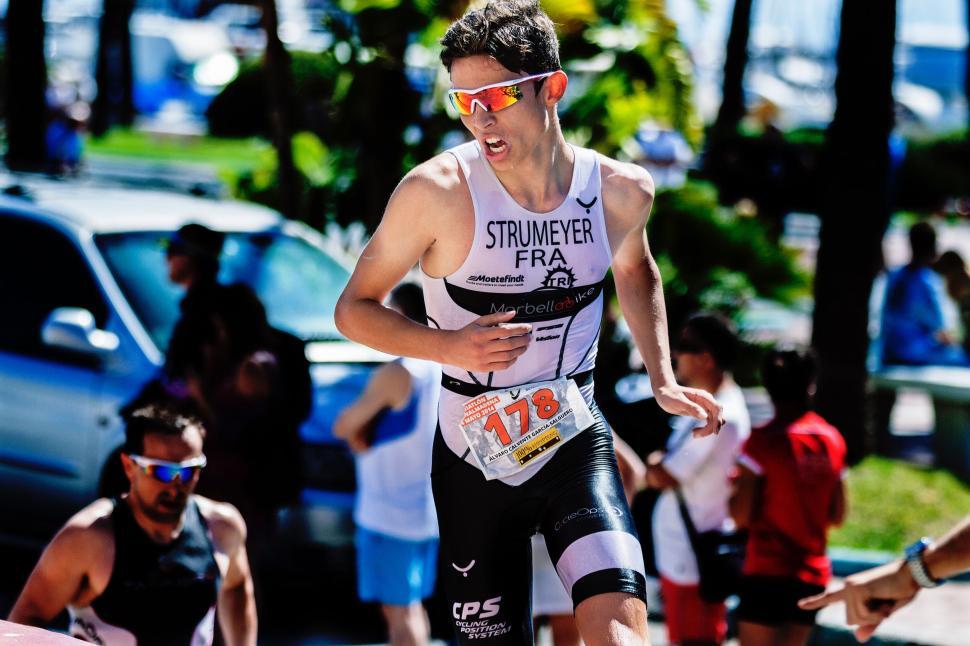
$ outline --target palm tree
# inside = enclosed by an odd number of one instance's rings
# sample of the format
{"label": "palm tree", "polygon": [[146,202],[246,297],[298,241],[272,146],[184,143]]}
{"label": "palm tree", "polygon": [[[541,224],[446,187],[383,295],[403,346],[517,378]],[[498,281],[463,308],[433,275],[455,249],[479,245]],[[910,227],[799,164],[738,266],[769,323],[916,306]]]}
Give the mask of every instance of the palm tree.
{"label": "palm tree", "polygon": [[43,2],[39,0],[9,0],[6,21],[6,130],[8,145],[5,157],[6,164],[12,168],[31,170],[42,169],[46,159],[45,134],[47,115],[46,97],[47,77],[44,53],[45,30],[43,20]]}
{"label": "palm tree", "polygon": [[[970,140],[970,42],[968,42],[965,55],[965,64],[964,91],[966,102],[968,107],[967,126],[967,132],[966,137]],[[970,31],[970,0],[966,1],[966,25],[969,33]]]}
{"label": "palm tree", "polygon": [[98,92],[92,106],[90,128],[93,135],[102,136],[112,125],[130,125],[134,122],[135,112],[133,100],[133,79],[130,30],[129,25],[135,6],[135,0],[104,0],[99,27],[99,39],[95,74]]}
{"label": "palm tree", "polygon": [[713,129],[714,134],[730,134],[734,132],[746,111],[743,93],[743,78],[748,59],[748,47],[752,6],[753,0],[735,0],[729,34],[726,49],[722,89],[722,100]]}
{"label": "palm tree", "polygon": [[867,378],[866,361],[868,346],[868,304],[873,280],[882,265],[881,243],[890,215],[888,138],[893,126],[893,57],[895,42],[896,0],[844,0],[841,15],[841,30],[837,55],[838,73],[835,86],[837,109],[827,132],[823,165],[825,176],[820,214],[822,222],[815,285],[813,344],[818,355],[820,368],[816,403],[821,414],[845,434],[851,460],[859,460],[866,451],[865,399]]}
{"label": "palm tree", "polygon": [[266,45],[264,64],[270,123],[278,160],[278,207],[287,217],[298,218],[299,192],[299,183],[293,159],[292,142],[293,129],[291,122],[292,90],[293,84],[289,56],[278,35],[278,17],[275,0],[261,0],[262,18],[263,27],[266,34]]}

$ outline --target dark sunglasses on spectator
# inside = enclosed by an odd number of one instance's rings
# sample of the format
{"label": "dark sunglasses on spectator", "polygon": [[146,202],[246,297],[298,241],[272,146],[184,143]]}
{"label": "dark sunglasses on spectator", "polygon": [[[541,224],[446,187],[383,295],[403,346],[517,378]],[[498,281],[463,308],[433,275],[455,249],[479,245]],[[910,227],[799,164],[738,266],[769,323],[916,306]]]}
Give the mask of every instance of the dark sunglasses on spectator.
{"label": "dark sunglasses on spectator", "polygon": [[153,459],[133,454],[129,456],[135,464],[139,466],[146,475],[164,484],[170,484],[177,478],[183,483],[190,482],[201,470],[206,464],[206,459],[204,455],[182,462],[171,462]]}

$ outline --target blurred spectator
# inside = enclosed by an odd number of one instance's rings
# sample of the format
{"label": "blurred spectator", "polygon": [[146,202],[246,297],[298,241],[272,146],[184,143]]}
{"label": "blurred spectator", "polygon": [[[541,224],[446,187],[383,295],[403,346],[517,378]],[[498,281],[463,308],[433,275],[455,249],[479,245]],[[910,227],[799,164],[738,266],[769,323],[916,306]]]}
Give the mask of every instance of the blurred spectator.
{"label": "blurred spectator", "polygon": [[909,264],[891,273],[887,279],[881,325],[882,359],[884,364],[923,365],[970,365],[970,360],[951,332],[946,329],[942,305],[944,290],[941,278],[931,269],[937,257],[936,233],[931,224],[919,221],[911,227],[909,234],[912,256]]}
{"label": "blurred spectator", "polygon": [[728,512],[728,481],[741,446],[750,434],[750,420],[742,392],[733,379],[730,372],[736,360],[739,342],[733,325],[721,315],[701,312],[690,317],[673,345],[678,382],[712,392],[723,407],[726,423],[717,435],[700,438],[691,437],[697,421],[691,418],[675,418],[673,432],[664,451],[653,452],[647,459],[647,485],[663,491],[654,510],[653,529],[657,568],[660,574],[665,616],[671,644],[720,643],[726,638],[726,610],[723,602],[710,602],[701,597],[698,562],[678,502],[677,489],[681,493],[692,523],[698,533],[713,531],[730,531],[731,523]]}
{"label": "blurred spectator", "polygon": [[168,241],[166,253],[169,281],[186,289],[186,293],[180,305],[183,313],[192,306],[193,301],[205,302],[204,292],[216,285],[220,264],[219,260],[225,240],[225,234],[210,229],[201,224],[191,223],[181,226]]}
{"label": "blurred spectator", "polygon": [[815,358],[807,351],[775,349],[767,354],[762,369],[762,378],[776,411],[773,421],[753,431],[739,459],[739,469],[730,503],[732,515],[739,527],[748,527],[749,533],[738,612],[741,646],[768,644],[806,645],[815,621],[816,612],[798,609],[797,600],[823,591],[832,573],[826,551],[828,528],[843,522],[846,506],[842,477],[846,448],[841,434],[809,409],[815,376]]}
{"label": "blurred spectator", "polygon": [[[442,371],[437,363],[403,357],[374,371],[364,393],[341,412],[334,424],[334,435],[347,441],[356,456],[358,489],[354,517],[357,524],[358,592],[362,601],[380,602],[392,646],[428,644],[430,634],[429,620],[421,601],[433,595],[437,565],[438,533],[430,479],[432,446],[437,423],[437,409]],[[390,292],[389,307],[422,325],[427,323],[421,287],[405,282]]]}
{"label": "blurred spectator", "polygon": [[678,131],[652,124],[642,124],[634,137],[644,153],[637,163],[648,170],[653,178],[657,188],[670,189],[682,187],[686,181],[688,165],[693,161],[694,154],[687,142]]}
{"label": "blurred spectator", "polygon": [[41,626],[51,623],[66,608],[70,618],[69,633],[85,642],[104,644],[213,644],[217,607],[225,644],[256,645],[257,618],[244,538],[247,530],[236,508],[193,494],[206,460],[203,450],[205,427],[189,410],[149,404],[127,414],[123,464],[129,483],[125,496],[98,499],[74,515],[48,545],[10,613],[10,621]]}
{"label": "blurred spectator", "polygon": [[958,308],[963,331],[963,347],[965,352],[970,353],[970,274],[962,257],[955,251],[951,250],[942,253],[934,265],[934,269],[943,277],[948,294]]}
{"label": "blurred spectator", "polygon": [[[237,504],[252,527],[251,537],[259,537],[261,530],[269,530],[276,508],[296,501],[300,489],[299,426],[309,413],[312,402],[309,368],[299,339],[295,348],[289,347],[288,335],[272,328],[268,323],[263,305],[248,286],[236,284],[209,288],[206,302],[193,305],[180,321],[170,343],[166,368],[169,381],[184,383],[186,391],[210,417],[210,435],[208,444],[209,466],[206,477],[200,482],[200,492]],[[253,550],[254,561],[260,555]]]}
{"label": "blurred spectator", "polygon": [[532,589],[532,611],[535,619],[534,628],[537,633],[542,623],[548,623],[552,634],[552,646],[580,646],[582,642],[574,616],[574,609],[571,597],[566,590],[550,557],[543,535],[538,533],[532,536],[532,566],[533,570]]}
{"label": "blurred spectator", "polygon": [[302,485],[299,428],[312,409],[312,384],[303,341],[269,325],[264,307],[250,287],[240,284],[224,286],[216,283],[224,234],[195,223],[181,227],[170,241],[167,254],[169,279],[187,289],[181,304],[182,315],[174,329],[167,352],[163,383],[168,392],[192,398],[208,416],[210,432],[206,448],[210,466],[198,485],[201,494],[233,503],[242,513],[249,528],[247,543],[257,585],[262,583],[273,555],[271,544],[278,509],[297,502]]}
{"label": "blurred spectator", "polygon": [[83,151],[83,139],[82,134],[90,114],[90,109],[86,103],[79,101],[67,106],[59,106],[52,109],[51,116],[45,135],[45,142],[47,158],[51,172],[75,175],[79,172]]}

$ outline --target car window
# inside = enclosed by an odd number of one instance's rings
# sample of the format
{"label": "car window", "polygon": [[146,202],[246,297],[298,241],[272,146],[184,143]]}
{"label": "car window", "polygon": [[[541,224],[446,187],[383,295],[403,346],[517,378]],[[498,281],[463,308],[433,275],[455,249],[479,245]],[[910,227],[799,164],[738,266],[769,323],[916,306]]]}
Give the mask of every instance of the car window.
{"label": "car window", "polygon": [[0,350],[63,361],[87,363],[86,359],[46,346],[41,339],[41,328],[49,313],[58,307],[78,307],[88,310],[94,315],[97,327],[104,328],[108,317],[108,307],[87,263],[74,243],[59,231],[45,224],[6,214],[0,214],[0,292],[2,299],[3,322],[0,326]]}
{"label": "car window", "polygon": [[[273,231],[260,233],[228,233],[220,261],[219,281],[223,283],[243,282],[251,286],[264,304],[271,324],[306,340],[322,340],[340,338],[332,318],[337,299],[349,278],[348,271],[324,252],[300,238]],[[134,232],[99,235],[96,241],[127,299],[160,350],[167,348],[173,327],[179,316],[179,303],[184,292],[168,281],[164,244],[171,232]]]}

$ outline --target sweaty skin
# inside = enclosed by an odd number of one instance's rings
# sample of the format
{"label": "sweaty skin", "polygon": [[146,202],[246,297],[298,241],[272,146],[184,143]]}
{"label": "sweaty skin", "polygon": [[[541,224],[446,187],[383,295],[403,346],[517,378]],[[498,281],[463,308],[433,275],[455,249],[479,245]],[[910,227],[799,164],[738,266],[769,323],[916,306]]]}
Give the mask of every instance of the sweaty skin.
{"label": "sweaty skin", "polygon": [[[457,330],[441,330],[414,323],[382,305],[389,291],[417,262],[430,278],[445,278],[460,268],[473,245],[475,214],[469,187],[455,157],[445,152],[417,166],[402,180],[390,199],[381,223],[364,251],[336,307],[337,328],[349,338],[393,355],[426,359],[472,372],[498,372],[513,365],[532,341],[532,325],[514,322],[515,310],[486,315]],[[614,277],[621,306],[649,372],[658,403],[669,413],[694,417],[702,422],[696,433],[703,435],[715,433],[723,422],[721,408],[708,392],[678,385],[671,369],[666,316],[660,276],[647,242],[645,227],[655,194],[652,179],[644,169],[600,156],[602,197]],[[461,117],[464,126],[476,140],[499,181],[518,205],[537,214],[555,210],[568,196],[576,156],[561,133],[555,107],[567,88],[567,78],[561,71],[545,79],[537,93],[526,85],[520,101],[496,113],[477,108],[471,115]],[[645,603],[626,592],[590,596],[576,607],[576,621],[587,644],[647,644]],[[508,70],[491,57],[480,55],[455,59],[450,69],[453,88],[476,88],[526,76],[525,72]],[[581,229],[569,235],[583,236]]]}
{"label": "sweaty skin", "polygon": [[[64,526],[45,549],[8,617],[11,622],[44,627],[69,605],[79,608],[87,607],[105,591],[111,578],[115,557],[115,537],[110,518],[115,504],[110,499],[99,499],[75,514]],[[222,577],[217,604],[220,625],[226,644],[247,646],[256,644],[257,622],[252,580],[245,548],[246,526],[239,512],[231,505],[193,496],[211,533],[215,559]],[[128,456],[123,455],[123,465],[131,483],[127,501],[123,500],[117,504],[130,504],[135,521],[152,540],[162,543],[174,540],[182,530],[182,512],[174,511],[170,520],[157,520],[173,509],[171,501],[188,499],[198,478],[185,483],[162,484],[143,474]],[[145,434],[145,456],[179,463],[202,454],[202,436],[192,432],[179,437],[153,433]]]}
{"label": "sweaty skin", "polygon": [[[426,359],[472,371],[499,371],[512,365],[531,341],[531,325],[512,322],[514,311],[483,316],[460,330],[437,330],[412,322],[382,305],[390,290],[417,262],[430,277],[445,277],[459,268],[471,247],[474,229],[474,210],[467,184],[453,156],[445,152],[414,168],[400,183],[391,198],[380,225],[363,252],[336,309],[337,327],[349,338],[391,354]],[[671,370],[666,318],[661,279],[646,238],[645,227],[653,201],[654,186],[646,170],[601,156],[603,196],[608,238],[613,255],[612,267],[622,311],[649,371],[658,403],[671,414],[692,416],[704,423],[695,433],[705,435],[715,432],[721,423],[721,409],[708,392],[678,385]],[[521,101],[498,113],[478,109],[461,121],[487,152],[486,139],[499,138],[505,144],[499,154],[486,153],[489,163],[511,196],[526,209],[541,213],[554,209],[567,197],[574,158],[559,129],[554,109],[567,87],[565,74],[549,76],[536,96],[528,90]],[[455,60],[451,72],[454,87],[476,87],[521,77],[488,56],[474,56]]]}

